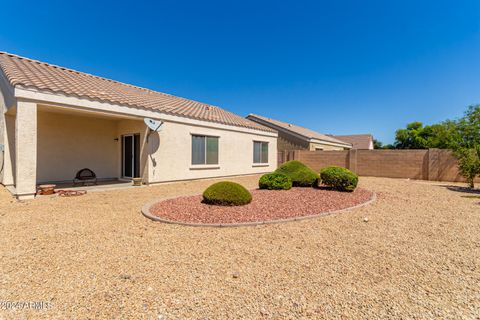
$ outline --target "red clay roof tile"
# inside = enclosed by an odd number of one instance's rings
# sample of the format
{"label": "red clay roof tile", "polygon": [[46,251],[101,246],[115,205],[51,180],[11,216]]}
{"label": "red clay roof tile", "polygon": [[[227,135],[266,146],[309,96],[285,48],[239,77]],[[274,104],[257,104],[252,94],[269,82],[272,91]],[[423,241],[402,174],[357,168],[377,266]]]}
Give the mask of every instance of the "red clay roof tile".
{"label": "red clay roof tile", "polygon": [[0,52],[0,68],[6,76],[12,86],[19,86],[58,93],[76,97],[132,107],[147,109],[177,116],[207,121],[270,132],[275,131],[218,107],[195,101],[115,81],[42,62],[3,52]]}
{"label": "red clay roof tile", "polygon": [[354,150],[355,149],[363,149],[367,150],[371,148],[373,148],[373,136],[370,134],[360,134],[356,135],[340,135],[332,136],[338,139],[346,142],[352,144]]}

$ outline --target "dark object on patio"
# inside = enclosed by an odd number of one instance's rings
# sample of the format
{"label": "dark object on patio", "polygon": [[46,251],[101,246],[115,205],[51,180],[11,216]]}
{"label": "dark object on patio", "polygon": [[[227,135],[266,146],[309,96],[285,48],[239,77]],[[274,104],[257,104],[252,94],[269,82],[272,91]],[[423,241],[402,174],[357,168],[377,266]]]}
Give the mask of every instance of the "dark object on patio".
{"label": "dark object on patio", "polygon": [[42,195],[51,195],[55,193],[54,188],[57,186],[54,184],[43,184],[45,185],[40,185],[38,186],[38,190],[37,194]]}
{"label": "dark object on patio", "polygon": [[96,185],[97,184],[97,180],[96,175],[93,171],[87,168],[84,168],[77,172],[77,173],[73,181],[73,185],[80,184],[85,185],[88,183],[92,183]]}
{"label": "dark object on patio", "polygon": [[58,190],[56,193],[61,197],[68,197],[85,195],[88,192],[85,190]]}
{"label": "dark object on patio", "polygon": [[143,178],[142,178],[136,177],[138,178],[132,178],[132,185],[135,186],[141,186],[142,184]]}

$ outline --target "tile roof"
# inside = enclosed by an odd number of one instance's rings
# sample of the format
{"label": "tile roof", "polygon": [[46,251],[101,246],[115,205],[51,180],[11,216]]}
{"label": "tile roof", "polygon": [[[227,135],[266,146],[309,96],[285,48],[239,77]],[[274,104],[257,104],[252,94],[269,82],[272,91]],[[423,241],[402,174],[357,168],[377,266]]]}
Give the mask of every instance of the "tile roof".
{"label": "tile roof", "polygon": [[355,149],[369,149],[374,146],[373,145],[373,136],[370,134],[360,134],[356,135],[335,135],[334,137],[338,139],[346,142],[352,144],[354,150]]}
{"label": "tile roof", "polygon": [[262,124],[267,125],[271,124],[273,128],[277,127],[297,134],[302,136],[308,139],[315,139],[333,143],[337,143],[343,145],[350,145],[349,143],[339,140],[331,136],[319,133],[314,131],[307,128],[292,124],[257,115],[253,114],[248,114],[247,118],[253,121],[260,120],[259,122]]}
{"label": "tile roof", "polygon": [[18,86],[67,95],[82,98],[126,106],[151,110],[171,115],[242,127],[271,132],[275,131],[218,107],[127,84],[38,61],[3,52],[0,52],[0,68],[12,86]]}

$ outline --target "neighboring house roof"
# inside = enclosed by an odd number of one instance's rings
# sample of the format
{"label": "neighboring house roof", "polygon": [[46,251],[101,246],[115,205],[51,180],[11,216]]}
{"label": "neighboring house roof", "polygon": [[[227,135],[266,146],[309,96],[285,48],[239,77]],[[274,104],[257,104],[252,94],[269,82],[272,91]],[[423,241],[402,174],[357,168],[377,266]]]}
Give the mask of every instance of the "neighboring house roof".
{"label": "neighboring house roof", "polygon": [[24,88],[33,88],[37,90],[63,94],[69,96],[73,96],[81,98],[136,108],[142,108],[176,116],[201,120],[271,132],[274,131],[242,117],[222,109],[218,107],[127,84],[38,61],[3,52],[0,52],[0,68],[12,86],[18,86]]}
{"label": "neighboring house roof", "polygon": [[373,136],[370,134],[359,134],[357,135],[335,135],[334,137],[338,139],[346,142],[352,144],[354,150],[355,149],[373,149]]}
{"label": "neighboring house roof", "polygon": [[352,146],[349,143],[339,140],[331,136],[319,133],[304,127],[276,120],[258,115],[252,114],[247,115],[247,119],[258,122],[263,125],[268,126],[276,130],[280,130],[292,133],[303,138],[311,143],[311,140],[318,140],[350,147]]}

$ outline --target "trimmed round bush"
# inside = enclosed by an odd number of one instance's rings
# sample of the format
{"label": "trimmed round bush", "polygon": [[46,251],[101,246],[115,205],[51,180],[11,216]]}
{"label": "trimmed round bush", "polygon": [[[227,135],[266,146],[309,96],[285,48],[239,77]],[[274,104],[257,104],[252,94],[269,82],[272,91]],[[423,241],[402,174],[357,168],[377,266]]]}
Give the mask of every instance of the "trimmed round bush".
{"label": "trimmed round bush", "polygon": [[358,182],[358,176],[354,173],[347,169],[342,167],[331,166],[324,168],[320,171],[320,175],[321,181],[324,185],[331,187],[336,190],[341,191],[354,191],[357,186]]}
{"label": "trimmed round bush", "polygon": [[296,160],[292,160],[285,163],[278,168],[274,173],[280,173],[285,175],[291,179],[293,187],[310,187],[314,186],[318,183],[319,175],[314,171],[301,162]]}
{"label": "trimmed round bush", "polygon": [[227,181],[223,181],[214,184],[210,186],[204,191],[203,196],[203,202],[209,204],[215,205],[232,206],[238,206],[247,204],[251,202],[252,196],[250,192],[245,188],[241,185],[237,183]]}
{"label": "trimmed round bush", "polygon": [[259,188],[261,189],[276,190],[287,190],[291,188],[292,186],[292,180],[287,176],[283,174],[279,173],[267,173],[269,174],[264,174],[259,180]]}

